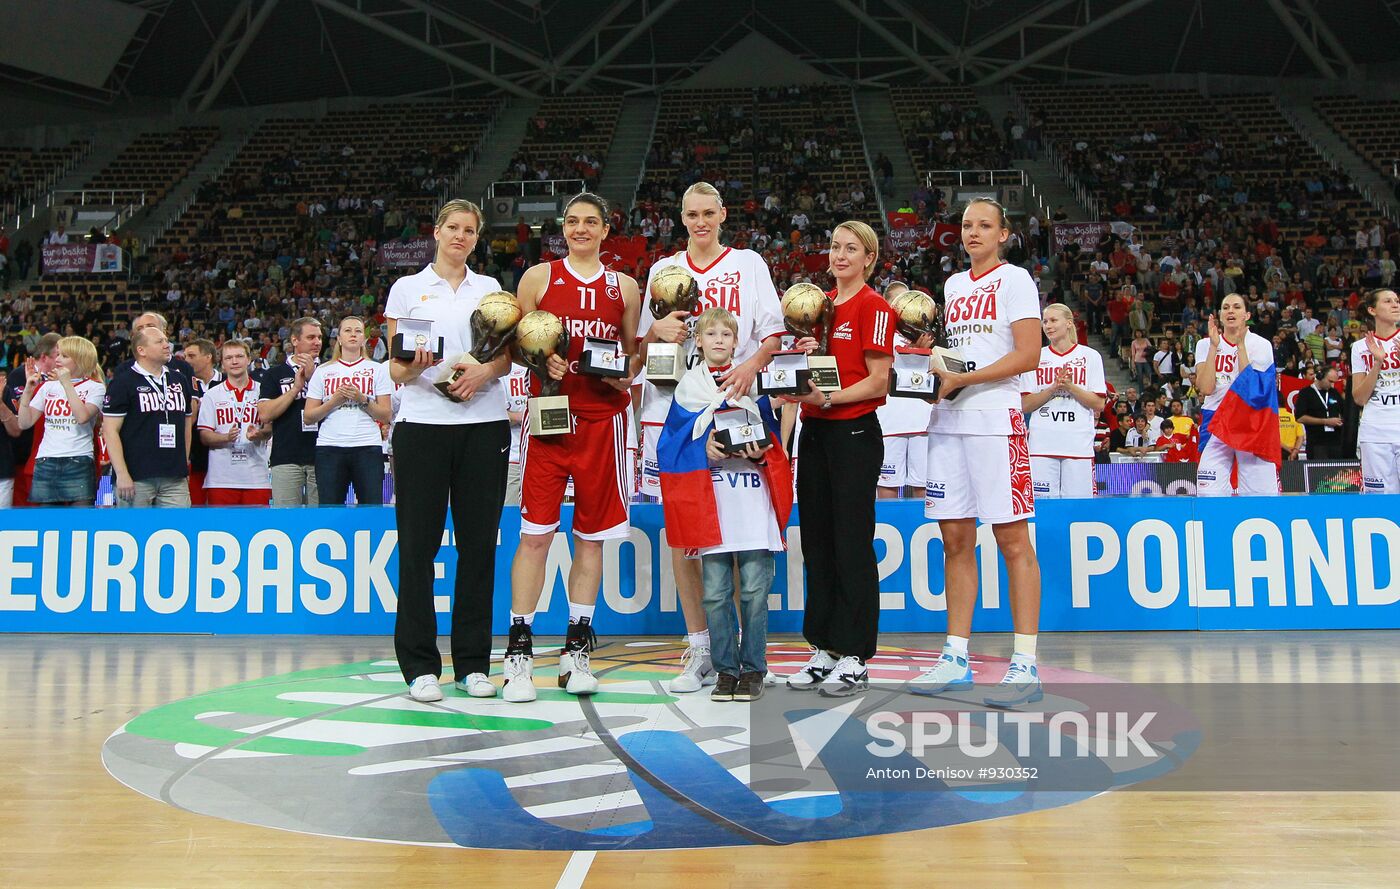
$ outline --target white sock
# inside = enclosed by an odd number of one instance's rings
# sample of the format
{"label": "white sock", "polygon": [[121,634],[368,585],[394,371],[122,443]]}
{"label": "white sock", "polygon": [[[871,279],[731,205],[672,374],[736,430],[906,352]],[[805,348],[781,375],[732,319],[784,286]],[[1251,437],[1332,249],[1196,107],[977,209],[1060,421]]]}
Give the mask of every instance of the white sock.
{"label": "white sock", "polygon": [[522,624],[526,626],[532,626],[535,615],[534,611],[525,614],[517,613],[511,610],[510,615],[510,621],[511,625]]}
{"label": "white sock", "polygon": [[708,629],[702,631],[688,634],[688,645],[692,647],[710,647],[710,635]]}
{"label": "white sock", "polygon": [[968,654],[969,638],[965,637],[948,634],[945,639],[944,650],[963,658],[967,658]]}
{"label": "white sock", "polygon": [[596,605],[588,605],[580,604],[570,601],[569,604],[569,624],[590,623],[595,611]]}
{"label": "white sock", "polygon": [[1036,661],[1037,634],[1013,634],[1013,660],[1027,665],[1034,665]]}

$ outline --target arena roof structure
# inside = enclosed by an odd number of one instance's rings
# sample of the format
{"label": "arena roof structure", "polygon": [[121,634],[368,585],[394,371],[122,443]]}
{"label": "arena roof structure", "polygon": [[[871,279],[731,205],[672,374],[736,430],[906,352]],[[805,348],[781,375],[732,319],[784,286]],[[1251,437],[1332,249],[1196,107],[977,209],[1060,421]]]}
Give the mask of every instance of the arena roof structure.
{"label": "arena roof structure", "polygon": [[[866,85],[920,82],[974,84],[1184,74],[1361,79],[1388,63],[1400,37],[1400,0],[1228,0],[960,0],[617,0],[579,3],[556,0],[50,0],[0,0],[8,24],[6,46],[0,50],[0,78],[85,102],[111,104],[138,99],[170,100],[193,111],[346,96],[397,97],[499,92],[524,97],[582,92],[644,93],[684,85],[709,66],[732,64],[734,52],[775,45],[825,77]],[[105,34],[104,53],[81,53],[74,48],[81,35]]]}

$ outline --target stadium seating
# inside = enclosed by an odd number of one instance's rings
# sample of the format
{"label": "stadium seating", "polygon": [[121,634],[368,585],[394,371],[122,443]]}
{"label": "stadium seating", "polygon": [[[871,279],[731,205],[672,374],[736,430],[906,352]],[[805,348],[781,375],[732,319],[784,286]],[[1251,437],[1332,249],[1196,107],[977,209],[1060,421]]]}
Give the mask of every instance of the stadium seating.
{"label": "stadium seating", "polygon": [[[144,191],[146,206],[155,206],[177,184],[204,155],[219,137],[218,127],[185,127],[174,131],[142,133],[101,171],[85,184],[86,189],[133,191]],[[68,201],[76,202],[76,196]]]}
{"label": "stadium seating", "polygon": [[[865,197],[862,207],[838,213],[843,218],[855,218],[878,224],[878,203],[849,88],[826,84],[820,87],[669,91],[662,96],[658,114],[657,134],[644,176],[639,202],[659,211],[670,211],[686,187],[699,179],[738,181],[741,189],[727,188],[725,199],[732,209],[753,200],[759,204],[774,190],[784,197],[783,208],[790,214],[793,195],[802,190],[825,190],[834,207],[858,187]],[[715,134],[722,134],[725,144],[740,113],[753,135],[724,150]],[[689,125],[706,117],[712,122],[703,133]],[[805,152],[803,143],[810,139],[816,144],[816,153]],[[830,219],[813,217],[812,222],[829,224]]]}
{"label": "stadium seating", "polygon": [[1352,96],[1326,96],[1314,98],[1313,106],[1354,151],[1384,175],[1394,178],[1396,161],[1400,159],[1400,116],[1400,101],[1364,99]]}
{"label": "stadium seating", "polygon": [[[891,89],[891,99],[911,162],[921,183],[931,171],[982,169],[1004,169],[1009,166],[1010,159],[999,122],[990,120],[979,104],[971,88],[958,86],[896,86]],[[952,133],[953,139],[941,138],[946,131]]]}
{"label": "stadium seating", "polygon": [[504,181],[552,180],[581,179],[590,188],[597,187],[622,107],[622,97],[617,94],[547,97],[526,126],[525,138],[500,177]]}
{"label": "stadium seating", "polygon": [[[1300,187],[1306,177],[1332,178],[1328,164],[1299,138],[1269,95],[1232,95],[1209,103],[1195,90],[1157,90],[1141,85],[1093,86],[1032,86],[1017,87],[1027,107],[1046,116],[1045,132],[1098,201],[1102,213],[1134,222],[1150,241],[1168,232],[1162,220],[1164,206],[1155,214],[1141,212],[1153,189],[1148,184],[1153,170],[1160,170],[1166,188],[1198,188],[1207,192],[1221,205],[1231,200],[1235,189],[1243,188],[1249,198],[1242,207],[1250,213],[1269,212],[1284,234],[1301,237],[1311,231],[1315,222],[1282,215],[1277,205],[1278,191]],[[1342,209],[1364,214],[1366,203],[1354,194],[1339,198]],[[1221,174],[1229,177],[1230,186],[1222,188],[1215,183]],[[1110,157],[1115,154],[1124,160],[1114,163]]]}
{"label": "stadium seating", "polygon": [[36,149],[11,146],[0,146],[0,213],[0,219],[8,217],[22,204],[36,195],[37,191],[48,186],[65,168],[86,152],[90,144],[87,140],[76,140],[63,147]]}
{"label": "stadium seating", "polygon": [[[248,140],[210,192],[211,199],[198,201],[155,245],[156,250],[170,250],[187,245],[240,257],[251,255],[262,240],[287,238],[298,230],[297,204],[324,201],[333,217],[346,215],[334,212],[334,199],[343,193],[360,196],[364,216],[372,198],[392,195],[395,206],[408,218],[433,212],[441,188],[423,189],[423,179],[450,176],[479,144],[499,106],[495,99],[450,103],[380,104],[361,111],[334,112],[323,118],[277,118],[266,121]],[[236,210],[222,215],[213,229],[215,210]]]}
{"label": "stadium seating", "polygon": [[[754,132],[756,97],[753,89],[672,90],[663,94],[658,107],[655,133],[644,171],[642,192],[657,197],[667,189],[689,184],[688,179],[708,177],[706,181],[737,181],[751,191],[754,177]],[[699,167],[701,177],[691,175]]]}

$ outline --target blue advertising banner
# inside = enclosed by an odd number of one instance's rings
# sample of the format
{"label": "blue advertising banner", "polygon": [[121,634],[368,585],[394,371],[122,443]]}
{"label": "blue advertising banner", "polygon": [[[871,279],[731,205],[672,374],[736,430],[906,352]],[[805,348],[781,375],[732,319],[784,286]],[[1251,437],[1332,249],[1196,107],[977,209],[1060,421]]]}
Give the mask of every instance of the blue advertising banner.
{"label": "blue advertising banner", "polygon": [[[396,605],[397,541],[392,508],[245,508],[173,510],[35,509],[0,510],[0,630],[15,632],[94,632],[276,634],[390,634]],[[1355,628],[1400,628],[1400,496],[1042,500],[1032,527],[1043,577],[1043,631]],[[919,501],[879,501],[875,545],[881,581],[882,631],[939,633],[946,628],[942,549],[936,525],[924,521]],[[635,505],[631,539],[607,544],[597,626],[607,634],[680,634],[684,630],[658,505]],[[770,599],[770,631],[800,631],[803,607],[800,513],[795,513]],[[977,534],[981,585],[976,626],[980,632],[1011,630],[1006,577],[990,526]],[[561,530],[548,553],[539,632],[562,632],[568,611],[563,587],[571,562],[571,538]],[[509,604],[509,569],[519,531],[519,512],[508,508],[497,533],[495,607],[501,631]],[[448,533],[436,565],[438,619],[445,632],[456,556]]]}

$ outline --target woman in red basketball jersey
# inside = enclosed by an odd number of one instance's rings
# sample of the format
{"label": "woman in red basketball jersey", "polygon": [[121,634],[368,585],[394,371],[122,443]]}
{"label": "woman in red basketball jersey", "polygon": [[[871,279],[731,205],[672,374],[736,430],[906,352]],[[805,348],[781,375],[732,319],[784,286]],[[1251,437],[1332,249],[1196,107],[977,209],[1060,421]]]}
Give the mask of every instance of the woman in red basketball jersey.
{"label": "woman in red basketball jersey", "polygon": [[[604,267],[598,254],[608,231],[608,206],[602,198],[584,192],[571,199],[564,209],[563,233],[570,253],[566,258],[534,266],[522,277],[517,294],[523,313],[543,309],[559,317],[569,335],[568,355],[549,358],[550,377],[562,381],[561,394],[568,396],[573,430],[561,435],[532,437],[522,422],[521,538],[512,565],[512,609],[509,641],[504,662],[504,699],[513,703],[535,700],[532,675],[532,624],[545,579],[546,557],[560,519],[560,509],[570,477],[574,484],[574,553],[567,586],[570,618],[558,676],[559,685],[572,694],[593,694],[599,686],[588,661],[595,640],[591,623],[602,572],[602,548],[605,540],[629,537],[628,507],[633,486],[627,447],[627,429],[632,377],[607,378],[577,373],[586,336],[617,341],[629,358],[634,351],[641,300],[635,279]],[[531,378],[531,393],[538,395],[541,381]]]}
{"label": "woman in red basketball jersey", "polygon": [[965,374],[937,369],[943,391],[930,416],[925,515],[938,523],[944,546],[948,633],[939,662],[916,679],[912,692],[931,694],[973,686],[967,648],[978,589],[976,530],[978,520],[990,525],[1006,565],[1015,632],[1011,664],[998,689],[984,700],[988,705],[1007,706],[1039,700],[1042,695],[1034,656],[1040,603],[1040,571],[1026,521],[1034,515],[1028,443],[1022,410],[1020,375],[1037,367],[1040,359],[1041,325],[1038,289],[1025,269],[1002,261],[999,253],[1011,234],[1003,207],[994,200],[979,197],[969,202],[962,216],[962,243],[971,258],[971,270],[951,275],[944,284],[944,326],[949,343],[971,366]]}
{"label": "woman in red basketball jersey", "polygon": [[[812,388],[800,399],[802,416],[797,492],[801,508],[807,597],[802,635],[815,650],[807,664],[787,680],[794,689],[817,689],[825,696],[847,696],[865,691],[868,686],[867,660],[876,653],[879,610],[878,572],[874,548],[876,490],[885,452],[877,410],[886,400],[889,372],[893,362],[894,318],[887,302],[866,283],[878,260],[878,237],[866,223],[849,221],[838,224],[832,234],[828,262],[837,286],[828,293],[835,305],[828,339],[839,373],[841,388],[831,393]],[[811,339],[802,340],[803,348],[815,345]]]}

